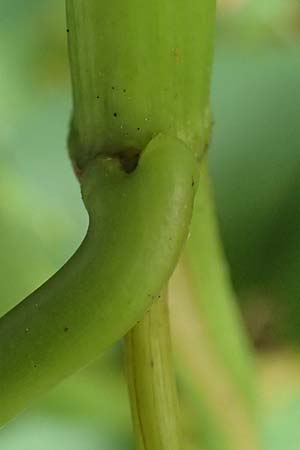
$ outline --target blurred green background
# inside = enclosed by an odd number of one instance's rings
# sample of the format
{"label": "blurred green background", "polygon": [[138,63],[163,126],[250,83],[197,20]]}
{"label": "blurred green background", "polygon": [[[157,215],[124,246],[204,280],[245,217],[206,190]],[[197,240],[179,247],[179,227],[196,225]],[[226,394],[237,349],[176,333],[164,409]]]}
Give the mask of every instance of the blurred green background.
{"label": "blurred green background", "polygon": [[[218,6],[215,61],[211,94],[215,121],[213,141],[210,151],[210,163],[222,236],[233,280],[248,331],[256,350],[260,389],[262,397],[264,450],[300,450],[300,373],[298,349],[300,341],[300,23],[300,4],[298,0],[221,0]],[[0,316],[58,269],[77,247],[87,228],[87,218],[81,203],[79,189],[67,157],[66,138],[71,106],[71,94],[67,57],[64,6],[62,1],[0,0],[0,206]],[[0,450],[66,450],[133,449],[126,384],[122,374],[122,349],[118,344],[98,362],[65,382],[3,430],[0,435]]]}

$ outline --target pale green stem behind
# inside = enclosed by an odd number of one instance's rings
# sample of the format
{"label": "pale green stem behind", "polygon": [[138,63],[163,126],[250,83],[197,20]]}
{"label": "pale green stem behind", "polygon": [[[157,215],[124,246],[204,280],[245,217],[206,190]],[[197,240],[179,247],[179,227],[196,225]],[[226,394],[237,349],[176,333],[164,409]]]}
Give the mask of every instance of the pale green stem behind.
{"label": "pale green stem behind", "polygon": [[198,192],[195,200],[193,217],[190,236],[182,259],[172,279],[170,287],[171,305],[171,320],[181,375],[187,382],[194,407],[193,415],[198,420],[205,446],[214,450],[254,450],[258,449],[256,426],[257,416],[254,362],[251,355],[250,347],[234,294],[227,265],[221,245],[206,162],[202,166]]}

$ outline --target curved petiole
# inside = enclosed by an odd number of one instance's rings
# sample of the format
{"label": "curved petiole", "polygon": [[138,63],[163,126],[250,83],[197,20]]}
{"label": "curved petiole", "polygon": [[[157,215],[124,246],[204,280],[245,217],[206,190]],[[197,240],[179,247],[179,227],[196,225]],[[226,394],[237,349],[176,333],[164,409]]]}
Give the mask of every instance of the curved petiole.
{"label": "curved petiole", "polygon": [[176,265],[183,244],[187,236],[192,213],[197,165],[191,151],[177,138],[160,134],[151,140],[141,155],[136,169],[130,175],[124,171],[118,160],[101,156],[93,160],[86,168],[81,179],[83,199],[89,214],[89,229],[81,246],[65,266],[31,295],[0,319],[0,425],[4,424],[27,406],[30,402],[66,377],[94,360],[109,346],[124,335],[143,315],[166,283]]}

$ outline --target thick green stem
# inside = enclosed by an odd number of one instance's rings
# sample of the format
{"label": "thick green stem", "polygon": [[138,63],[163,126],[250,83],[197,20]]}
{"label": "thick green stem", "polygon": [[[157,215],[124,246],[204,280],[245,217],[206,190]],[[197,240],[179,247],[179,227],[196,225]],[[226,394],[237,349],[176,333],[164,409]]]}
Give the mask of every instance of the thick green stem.
{"label": "thick green stem", "polygon": [[220,243],[207,167],[206,162],[202,166],[198,193],[196,197],[190,236],[182,259],[172,280],[170,293],[172,300],[171,314],[175,340],[180,362],[181,374],[188,382],[194,400],[199,399],[193,404],[198,406],[196,410],[200,421],[205,421],[205,428],[201,423],[202,435],[208,448],[224,450],[254,450],[258,448],[256,432],[256,397],[254,383],[255,373],[248,343],[232,288],[227,266]]}
{"label": "thick green stem", "polygon": [[82,170],[87,162],[100,153],[109,154],[117,154],[132,149],[140,152],[154,136],[161,132],[167,132],[183,141],[198,157],[203,154],[203,138],[206,128],[210,125],[209,102],[209,84],[211,68],[214,27],[215,0],[153,0],[149,1],[133,0],[66,0],[69,44],[74,104],[74,109],[70,142],[71,156],[78,169]]}
{"label": "thick green stem", "polygon": [[[154,0],[143,2],[139,0],[112,0],[108,2],[103,0],[67,0],[68,33],[74,101],[74,109],[70,139],[70,153],[74,164],[79,173],[84,170],[87,162],[99,154],[108,156],[140,154],[152,138],[161,133],[171,135],[185,144],[198,162],[203,156],[211,123],[209,105],[209,90],[214,32],[215,0]],[[142,370],[141,389],[145,399],[139,397],[139,402],[143,402],[146,416],[141,428],[136,426],[137,436],[147,435],[147,449],[174,450],[178,448],[176,410],[169,401],[167,391],[172,392],[172,384],[163,387],[167,392],[160,392],[163,384],[157,379],[165,374],[151,370],[147,376],[148,365]],[[136,361],[144,367],[140,350],[154,342],[146,326],[149,319],[154,328],[160,326],[163,315],[155,311],[132,332],[132,343],[129,362]],[[152,355],[154,367],[160,368],[160,352],[164,351],[166,360],[170,359],[169,350],[165,347],[166,335],[160,335],[157,342],[158,350]],[[144,260],[144,271],[157,270],[152,260]],[[129,385],[135,385],[132,377],[138,369],[129,366]],[[199,178],[198,173],[190,183],[196,188]],[[162,227],[168,218],[164,213],[161,218]],[[172,424],[168,444],[166,437],[170,424]],[[162,424],[166,424],[165,434],[159,431]],[[170,174],[167,168],[163,177],[167,180]],[[159,395],[162,394],[161,403],[167,401],[158,408]],[[169,246],[171,241],[167,240],[164,245]],[[156,401],[149,395],[151,391]],[[153,384],[154,371],[156,380]]]}
{"label": "thick green stem", "polygon": [[138,450],[181,450],[181,434],[178,416],[178,407],[177,392],[173,367],[167,299],[166,297],[157,301],[146,315],[144,319],[129,332],[125,340],[127,353],[128,380],[134,428],[137,442]]}

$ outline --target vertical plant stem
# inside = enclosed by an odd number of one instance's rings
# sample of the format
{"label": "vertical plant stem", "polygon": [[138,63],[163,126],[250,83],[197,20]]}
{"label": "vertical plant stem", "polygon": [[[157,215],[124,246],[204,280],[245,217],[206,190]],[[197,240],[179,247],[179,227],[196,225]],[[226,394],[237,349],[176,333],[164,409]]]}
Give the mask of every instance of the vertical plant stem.
{"label": "vertical plant stem", "polygon": [[181,434],[178,416],[178,400],[172,358],[167,299],[166,293],[163,299],[158,300],[140,323],[135,326],[126,336],[127,374],[132,411],[133,423],[137,442],[138,450],[181,450]]}
{"label": "vertical plant stem", "polygon": [[[209,88],[213,48],[215,12],[215,0],[154,0],[143,2],[139,0],[66,0],[68,25],[68,34],[74,104],[74,109],[70,137],[70,155],[77,172],[82,173],[90,161],[100,155],[114,157],[129,152],[140,154],[155,136],[166,133],[183,142],[197,161],[202,159],[211,122],[209,103]],[[153,308],[146,316],[129,334],[126,339],[128,359],[128,381],[130,388],[134,422],[140,450],[180,450],[180,439],[175,382],[172,369],[167,308],[165,301],[156,303]],[[160,224],[167,229],[170,225],[163,216]],[[169,248],[170,242],[168,237],[161,248]],[[189,181],[192,187],[197,185],[198,177]],[[169,172],[165,171],[164,178],[168,180]],[[141,225],[140,221],[136,221],[137,230]],[[157,267],[153,266],[148,270],[155,271]]]}
{"label": "vertical plant stem", "polygon": [[182,259],[172,279],[170,292],[171,298],[171,321],[173,328],[176,349],[178,354],[182,377],[186,380],[193,398],[194,405],[197,404],[197,413],[198,421],[207,423],[203,429],[203,423],[198,424],[202,430],[202,436],[207,447],[220,450],[254,450],[258,448],[256,432],[256,408],[255,373],[250,348],[233,292],[227,265],[221,246],[206,161],[202,165],[198,192],[195,202],[191,233]]}
{"label": "vertical plant stem", "polygon": [[204,148],[204,136],[210,124],[209,97],[209,87],[212,58],[215,14],[215,0],[154,0],[142,2],[138,0],[66,0],[67,25],[74,107],[70,138],[70,153],[77,170],[82,172],[90,160],[101,154],[114,155],[131,150],[141,152],[153,137],[161,133],[168,133],[184,142],[198,159],[202,157]]}

